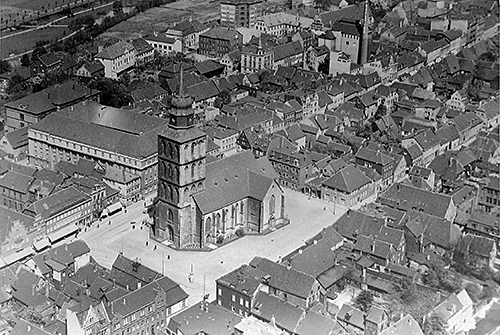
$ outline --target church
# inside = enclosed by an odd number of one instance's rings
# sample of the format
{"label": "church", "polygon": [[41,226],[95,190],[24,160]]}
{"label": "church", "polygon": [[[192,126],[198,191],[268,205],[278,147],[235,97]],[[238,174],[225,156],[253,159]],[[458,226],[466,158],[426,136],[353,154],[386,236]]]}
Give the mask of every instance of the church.
{"label": "church", "polygon": [[218,160],[208,163],[206,153],[207,138],[205,133],[194,124],[193,98],[184,94],[181,83],[179,94],[171,99],[173,108],[170,112],[169,126],[158,133],[158,193],[150,212],[153,218],[150,234],[154,240],[170,243],[172,247],[183,249],[205,249],[211,244],[219,244],[235,235],[250,234],[260,234],[287,223],[285,212],[285,193],[277,182],[277,174],[266,157],[256,159],[249,150],[222,160]]}

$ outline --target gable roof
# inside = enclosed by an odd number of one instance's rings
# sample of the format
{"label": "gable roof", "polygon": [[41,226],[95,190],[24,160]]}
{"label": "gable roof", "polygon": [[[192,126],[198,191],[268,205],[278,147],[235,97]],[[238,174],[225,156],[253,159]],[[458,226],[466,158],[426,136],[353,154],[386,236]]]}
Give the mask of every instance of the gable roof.
{"label": "gable roof", "polygon": [[265,284],[302,299],[306,299],[311,295],[311,290],[315,282],[315,278],[310,275],[271,261],[265,258],[258,257],[254,257],[249,265],[265,273],[266,275]]}
{"label": "gable roof", "polygon": [[134,50],[134,46],[131,44],[123,40],[121,40],[116,43],[110,46],[106,47],[94,57],[97,59],[115,59],[125,54],[126,53]]}
{"label": "gable roof", "polygon": [[206,214],[248,197],[258,200],[262,200],[273,183],[273,179],[276,177],[274,170],[267,159],[256,159],[251,151],[245,151],[245,152],[220,160],[209,163],[206,167],[206,175],[205,190],[194,195],[194,199],[197,205],[203,214]]}
{"label": "gable roof", "polygon": [[369,178],[356,167],[352,165],[348,165],[348,166],[342,169],[331,177],[323,182],[322,185],[327,187],[341,191],[349,194],[357,190],[365,185],[370,183],[371,179]]}

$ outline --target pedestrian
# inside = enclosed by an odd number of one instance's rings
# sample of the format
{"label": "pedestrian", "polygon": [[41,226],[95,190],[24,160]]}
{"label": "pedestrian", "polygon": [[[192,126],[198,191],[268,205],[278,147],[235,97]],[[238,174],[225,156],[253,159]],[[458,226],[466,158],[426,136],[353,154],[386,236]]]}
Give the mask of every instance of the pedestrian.
{"label": "pedestrian", "polygon": [[170,260],[170,255],[167,255],[167,259]]}
{"label": "pedestrian", "polygon": [[157,249],[157,245],[155,245],[153,251],[156,251]]}
{"label": "pedestrian", "polygon": [[148,244],[148,240],[147,242],[146,240],[145,245],[148,246],[149,242]]}

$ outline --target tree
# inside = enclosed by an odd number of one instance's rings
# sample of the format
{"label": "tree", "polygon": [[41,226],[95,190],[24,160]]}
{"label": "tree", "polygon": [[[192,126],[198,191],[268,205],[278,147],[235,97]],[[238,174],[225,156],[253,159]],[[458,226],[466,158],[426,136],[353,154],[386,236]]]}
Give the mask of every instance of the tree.
{"label": "tree", "polygon": [[359,293],[359,295],[355,298],[354,302],[354,306],[359,309],[366,313],[367,313],[373,304],[374,298],[374,296],[372,292],[367,290],[364,290]]}
{"label": "tree", "polygon": [[429,335],[446,335],[448,334],[446,330],[446,324],[444,320],[438,315],[434,313],[428,317],[424,320],[423,326],[423,330],[424,334]]}
{"label": "tree", "polygon": [[230,103],[231,102],[231,98],[229,92],[225,89],[219,93],[214,102],[214,107],[221,109],[223,106]]}
{"label": "tree", "polygon": [[89,83],[89,87],[101,91],[101,103],[106,105],[119,108],[129,104],[130,102],[130,97],[127,93],[124,86],[117,81],[107,78],[99,78],[94,80]]}
{"label": "tree", "polygon": [[9,62],[5,60],[0,60],[0,73],[9,72],[11,70],[11,66]]}
{"label": "tree", "polygon": [[325,59],[325,61],[319,64],[318,67],[318,72],[320,72],[324,74],[329,74],[329,59]]}
{"label": "tree", "polygon": [[42,46],[44,45],[38,45],[33,51],[31,55],[31,62],[33,63],[38,60],[39,57],[43,55],[48,53],[48,52],[45,47]]}
{"label": "tree", "polygon": [[21,65],[27,67],[29,67],[31,64],[31,60],[29,54],[24,54],[21,58]]}

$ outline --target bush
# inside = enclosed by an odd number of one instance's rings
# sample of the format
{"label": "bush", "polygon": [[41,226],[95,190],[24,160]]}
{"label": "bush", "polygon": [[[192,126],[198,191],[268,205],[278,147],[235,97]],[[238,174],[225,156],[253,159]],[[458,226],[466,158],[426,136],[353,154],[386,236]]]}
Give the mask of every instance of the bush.
{"label": "bush", "polygon": [[224,239],[223,235],[219,235],[218,237],[217,235],[216,244],[222,244],[224,240]]}

